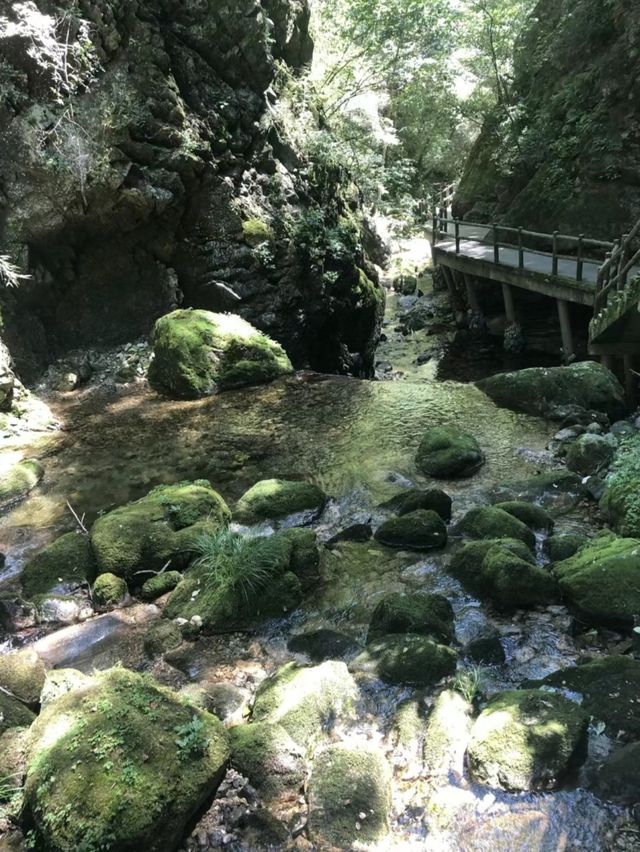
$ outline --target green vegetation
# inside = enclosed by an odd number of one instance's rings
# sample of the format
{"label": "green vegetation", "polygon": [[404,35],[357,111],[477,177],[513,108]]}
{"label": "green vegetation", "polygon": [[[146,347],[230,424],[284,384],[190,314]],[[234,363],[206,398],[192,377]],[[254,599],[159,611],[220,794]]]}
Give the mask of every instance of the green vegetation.
{"label": "green vegetation", "polygon": [[306,764],[301,746],[297,744],[280,724],[268,722],[251,722],[231,728],[231,765],[250,780],[252,784],[266,800],[276,799],[286,792],[292,795],[298,794],[306,777]]}
{"label": "green vegetation", "polygon": [[96,579],[92,589],[92,600],[97,607],[104,607],[115,606],[120,603],[126,598],[128,591],[126,582],[122,578],[110,573],[104,573],[99,575]]}
{"label": "green vegetation", "polygon": [[78,586],[94,580],[96,575],[96,562],[88,536],[75,532],[71,532],[62,536],[39,552],[26,563],[21,576],[21,581],[27,598],[72,586]]}
{"label": "green vegetation", "polygon": [[452,683],[452,689],[463,697],[466,702],[472,703],[482,694],[485,678],[482,667],[476,666],[458,671]]}
{"label": "green vegetation", "polygon": [[600,505],[609,515],[616,529],[621,535],[640,538],[640,490],[638,486],[640,479],[640,435],[634,435],[623,440],[614,461],[609,475],[606,481],[606,488]]}
{"label": "green vegetation", "polygon": [[12,503],[20,499],[30,492],[40,481],[44,474],[44,469],[40,462],[34,459],[22,459],[0,475],[0,506]]}
{"label": "green vegetation", "polygon": [[145,581],[140,591],[140,595],[143,600],[152,601],[173,590],[182,579],[183,575],[178,571],[163,571]]}

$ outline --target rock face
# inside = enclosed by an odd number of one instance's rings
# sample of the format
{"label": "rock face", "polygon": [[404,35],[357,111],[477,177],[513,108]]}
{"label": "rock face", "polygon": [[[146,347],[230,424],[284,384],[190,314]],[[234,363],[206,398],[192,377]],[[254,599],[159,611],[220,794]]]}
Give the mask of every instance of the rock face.
{"label": "rock face", "polygon": [[518,690],[501,693],[490,701],[473,726],[467,752],[469,768],[473,778],[481,783],[511,791],[543,790],[556,789],[568,769],[586,755],[586,739],[589,717],[580,707],[561,696],[539,690]]}
{"label": "rock face", "polygon": [[591,362],[582,362],[565,367],[541,368],[536,367],[508,373],[500,373],[480,381],[476,384],[500,407],[551,418],[557,416],[555,410],[568,406],[574,406],[586,410],[593,410],[607,414],[611,420],[616,420],[624,414],[626,408],[623,389],[613,374],[599,363]]}
{"label": "rock face", "polygon": [[[385,297],[361,248],[359,200],[354,188],[341,186],[338,171],[314,169],[291,140],[283,121],[272,120],[282,91],[276,63],[286,62],[293,74],[311,59],[308,0],[229,0],[186,5],[178,0],[133,0],[129,2],[82,0],[70,10],[66,4],[34,0],[4,8],[0,20],[0,51],[4,62],[0,88],[1,172],[5,178],[0,241],[17,267],[31,276],[16,288],[1,288],[5,338],[21,377],[30,381],[52,356],[71,347],[119,343],[148,333],[157,318],[183,304],[215,311],[232,309],[284,344],[296,365],[364,373],[373,370],[373,349]],[[326,287],[324,273],[331,273],[331,288]]]}
{"label": "rock face", "polygon": [[178,398],[196,398],[212,394],[219,390],[247,385],[265,383],[292,371],[292,366],[283,348],[237,315],[214,313],[202,310],[178,310],[164,316],[157,321],[152,332],[153,358],[148,372],[149,384],[161,393]]}
{"label": "rock face", "polygon": [[419,446],[416,461],[419,468],[422,472],[435,478],[444,479],[452,479],[468,477],[472,475],[484,464],[485,458],[475,438],[459,429],[452,426],[436,426],[427,430]]}
{"label": "rock face", "polygon": [[168,850],[178,849],[186,823],[214,792],[224,776],[229,755],[228,737],[222,723],[213,716],[184,704],[172,693],[127,670],[111,669],[48,704],[31,729],[25,790],[25,818],[33,823],[44,847],[51,850],[90,848]]}

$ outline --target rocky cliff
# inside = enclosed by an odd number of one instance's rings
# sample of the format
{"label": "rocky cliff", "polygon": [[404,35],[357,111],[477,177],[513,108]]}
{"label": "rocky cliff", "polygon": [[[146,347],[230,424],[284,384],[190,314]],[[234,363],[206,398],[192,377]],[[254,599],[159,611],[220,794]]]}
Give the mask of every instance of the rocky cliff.
{"label": "rocky cliff", "polygon": [[635,0],[540,0],[516,48],[512,102],[508,112],[499,107],[487,122],[473,150],[456,197],[456,212],[470,219],[497,220],[548,232],[554,229],[609,239],[619,236],[640,218],[640,13]]}
{"label": "rocky cliff", "polygon": [[14,287],[0,286],[3,336],[24,379],[31,380],[52,357],[72,347],[119,343],[147,333],[158,316],[180,305],[236,311],[284,344],[296,366],[365,373],[371,369],[374,338],[379,327],[382,297],[360,244],[358,199],[339,172],[307,161],[287,140],[286,127],[274,119],[281,78],[302,68],[312,58],[308,0],[68,0],[2,3],[0,23],[0,252],[30,277]]}

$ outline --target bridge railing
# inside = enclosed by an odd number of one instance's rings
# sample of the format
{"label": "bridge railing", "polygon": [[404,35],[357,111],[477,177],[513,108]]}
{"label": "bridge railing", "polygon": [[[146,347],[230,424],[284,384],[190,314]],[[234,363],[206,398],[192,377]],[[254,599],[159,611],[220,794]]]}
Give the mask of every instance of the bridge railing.
{"label": "bridge railing", "polygon": [[[465,236],[460,232],[462,228],[476,229],[485,233],[485,237],[467,237],[472,241],[493,246],[493,263],[500,265],[500,248],[514,249],[518,251],[518,269],[525,269],[525,250],[551,256],[552,275],[557,276],[560,260],[574,261],[576,265],[575,280],[579,282],[583,280],[585,262],[597,263],[598,259],[589,255],[589,251],[593,249],[602,256],[603,252],[615,249],[615,243],[586,237],[582,234],[576,236],[563,234],[558,231],[551,233],[536,232],[519,227],[511,227],[496,223],[476,223],[449,217],[442,211],[436,210],[433,214],[432,230],[434,246],[442,238],[449,239],[454,238],[456,254],[460,254],[461,239]],[[545,251],[525,245],[532,240],[537,244],[548,244],[550,251]],[[510,241],[499,238],[503,235],[514,235],[515,239]],[[570,255],[560,250],[569,247]]]}
{"label": "bridge railing", "polygon": [[612,295],[626,288],[631,271],[640,266],[640,246],[638,245],[640,237],[640,221],[638,221],[632,230],[614,243],[612,251],[608,253],[603,264],[598,271],[594,309],[594,315],[598,314],[602,309],[606,307]]}

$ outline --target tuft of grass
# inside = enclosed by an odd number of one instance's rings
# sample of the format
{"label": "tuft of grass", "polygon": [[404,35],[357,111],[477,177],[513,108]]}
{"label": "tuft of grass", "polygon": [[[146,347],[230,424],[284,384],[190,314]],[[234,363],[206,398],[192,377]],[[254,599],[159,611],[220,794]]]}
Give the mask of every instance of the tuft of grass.
{"label": "tuft of grass", "polygon": [[456,674],[452,686],[454,690],[461,694],[464,699],[469,703],[473,703],[476,698],[481,694],[484,686],[484,677],[482,668],[478,666],[472,666],[471,668],[459,671]]}

